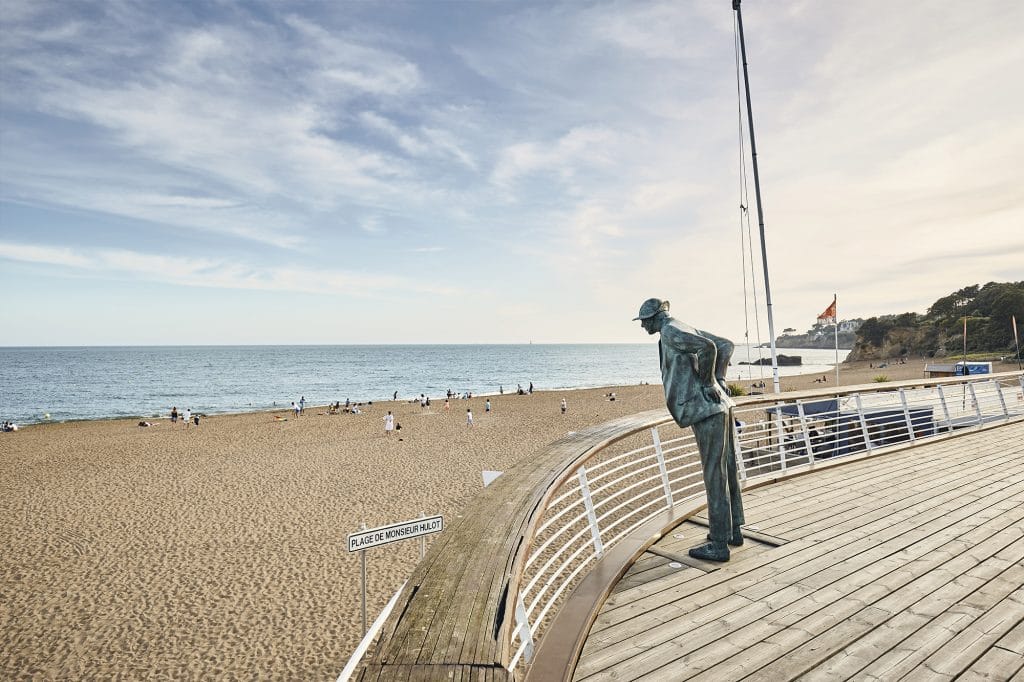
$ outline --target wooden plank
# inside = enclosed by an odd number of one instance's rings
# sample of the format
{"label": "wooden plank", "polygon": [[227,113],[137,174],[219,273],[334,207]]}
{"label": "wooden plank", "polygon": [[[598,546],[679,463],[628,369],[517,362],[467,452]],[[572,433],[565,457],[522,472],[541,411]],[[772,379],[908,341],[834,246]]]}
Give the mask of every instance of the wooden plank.
{"label": "wooden plank", "polygon": [[[963,672],[1001,637],[1019,623],[1024,613],[1024,588],[1019,577],[1015,583],[1016,588],[1010,595],[990,608],[937,651],[911,670],[910,675],[936,674],[953,677]],[[1002,590],[1015,585],[1011,582],[1005,581],[1001,584],[994,585],[986,594],[978,595],[977,603],[984,603],[982,599],[1001,594]]]}
{"label": "wooden plank", "polygon": [[[891,516],[893,510],[889,509],[885,509],[878,513],[879,518]],[[788,497],[788,487],[786,492],[779,496]],[[921,495],[920,498],[925,498],[930,497],[929,495]],[[691,521],[695,521],[698,519],[691,519]],[[827,539],[827,536],[822,538],[823,539]],[[614,602],[614,600],[610,600],[610,602]]]}
{"label": "wooden plank", "polygon": [[[892,503],[896,506],[932,495],[937,489],[958,483],[962,486],[970,485],[972,476],[1013,461],[1014,453],[999,453],[980,457],[967,464],[956,467],[932,467],[913,472],[914,484],[908,478],[897,476],[881,481],[885,485],[881,488],[876,481],[870,488],[864,489],[854,486],[847,497],[836,496],[832,491],[826,491],[818,501],[822,503],[819,508],[800,517],[762,521],[759,526],[770,528],[773,533],[787,537],[805,537],[837,523],[855,524],[858,516],[852,512],[851,503],[856,502],[858,507],[862,505],[864,496],[877,496],[887,490],[898,491]],[[844,507],[834,514],[833,504]],[[876,511],[877,507],[871,507],[869,513]]]}
{"label": "wooden plank", "polygon": [[[830,647],[842,646],[901,608],[900,603],[907,604],[920,600],[934,590],[935,569],[945,573],[944,581],[951,580],[958,569],[979,563],[972,552],[987,551],[982,543],[952,559],[928,553],[921,558],[910,557],[873,563],[856,573],[855,579],[834,582],[772,612],[768,618],[733,631],[686,655],[686,675],[677,675],[677,679],[687,679],[690,674],[705,670],[697,679],[720,680],[748,674],[764,664],[773,664],[754,674],[753,679],[795,679],[813,666],[806,662]],[[993,551],[1020,537],[1016,528],[1009,528],[1015,521],[1007,519],[1001,532],[1005,537],[989,542],[989,549]],[[731,651],[744,651],[742,660],[730,659]],[[1016,556],[1024,556],[1024,543],[1017,543]],[[1017,520],[1024,517],[1023,510]]]}
{"label": "wooden plank", "polygon": [[[737,576],[733,567],[722,576],[731,576],[730,584],[719,584],[707,589],[701,589],[711,578],[696,579],[686,584],[687,589],[668,598],[664,595],[657,595],[657,605],[634,618],[626,628],[618,624],[614,633],[603,634],[602,623],[596,624],[591,636],[597,646],[607,647],[646,628],[646,623],[659,623],[667,619],[669,613],[676,617],[738,594],[755,601],[762,598],[764,590],[774,590],[780,581],[805,579],[842,561],[847,554],[875,548],[878,543],[867,533],[860,533],[852,542],[841,536],[828,543],[804,545],[791,555],[782,555],[770,564],[761,566],[752,574]],[[935,524],[946,527],[977,507],[988,503],[977,503],[952,513],[941,505],[927,504],[932,508],[913,515],[918,525],[916,534],[922,538],[935,534]],[[906,530],[895,528],[884,518],[873,526],[881,530],[880,541],[897,537]],[[993,490],[1005,486],[1002,482],[993,484]],[[870,561],[870,556],[860,558],[861,562]]]}
{"label": "wooden plank", "polygon": [[[583,673],[585,669],[585,667],[583,664],[581,667],[581,673]],[[940,515],[944,515],[944,511],[940,510]],[[692,635],[692,633],[688,633],[691,635]],[[635,668],[634,671],[632,672],[635,672]],[[989,500],[991,499],[990,497]],[[941,523],[941,518],[940,521]]]}
{"label": "wooden plank", "polygon": [[1024,656],[1002,648],[994,647],[989,649],[979,658],[971,664],[969,668],[957,677],[958,682],[980,682],[984,680],[1007,680],[1024,668]]}
{"label": "wooden plank", "polygon": [[[852,677],[884,656],[889,656],[893,661],[905,658],[898,652],[911,653],[921,658],[943,645],[957,630],[946,621],[937,619],[984,584],[1020,560],[1021,548],[1019,539],[1015,544],[939,588],[921,601],[906,608],[858,639],[853,640],[843,649],[807,673],[806,680],[846,679]],[[1012,632],[1006,635],[998,644],[1012,641]],[[966,616],[961,619],[965,624],[968,620]]]}
{"label": "wooden plank", "polygon": [[[755,680],[791,679],[802,675],[810,679],[834,679],[835,669],[822,663],[901,613],[926,600],[933,605],[938,602],[962,603],[980,583],[982,589],[991,580],[1024,580],[1024,566],[1015,566],[1024,555],[1024,546],[1018,530],[1009,523],[1000,532],[950,559],[927,557],[925,561],[912,562],[838,599],[821,591],[813,595],[813,613],[798,620],[781,616],[788,626],[765,638],[763,644],[772,646],[755,645],[747,649],[747,655],[763,665],[749,678]],[[698,679],[708,680],[729,677],[736,668],[726,663],[708,668]],[[987,565],[975,555],[1006,551],[1007,538],[1012,542],[1011,559]],[[747,641],[761,639],[760,635],[741,639],[731,636],[731,644],[740,645]],[[687,662],[690,668],[700,667],[702,661],[696,658]],[[1006,566],[1011,566],[1012,576],[1003,572]],[[743,672],[750,673],[755,666],[745,666]],[[823,672],[815,676],[816,669]]]}
{"label": "wooden plank", "polygon": [[1024,619],[1022,622],[1017,624],[1013,629],[997,642],[996,646],[1006,649],[1017,654],[1024,655]]}
{"label": "wooden plank", "polygon": [[[935,452],[931,447],[920,449],[925,454],[920,455],[929,464],[924,467],[914,467],[907,478],[902,475],[899,467],[883,476],[857,479],[855,475],[840,488],[827,485],[814,494],[806,493],[796,503],[795,512],[789,516],[779,515],[777,509],[769,519],[748,512],[748,519],[756,518],[758,528],[787,537],[791,537],[789,525],[797,527],[805,524],[808,514],[806,510],[810,502],[826,502],[820,505],[822,512],[811,512],[831,518],[836,518],[844,511],[849,510],[853,502],[859,502],[864,495],[876,492],[880,486],[907,488],[913,483],[925,490],[939,481],[954,480],[964,473],[961,462],[950,475],[950,466],[942,460],[935,461],[929,453]],[[847,473],[856,475],[859,471],[875,469],[872,465],[876,460],[865,460],[847,468]],[[995,461],[1006,461],[1008,456],[1004,453],[997,453]],[[790,519],[796,516],[803,523],[789,524]],[[787,486],[787,495],[775,497],[787,500],[792,498]],[[819,479],[817,474],[813,477],[803,477],[803,481]],[[983,462],[973,462],[967,465],[976,468]],[[954,453],[960,453],[959,446]]]}
{"label": "wooden plank", "polygon": [[954,497],[961,492],[969,494],[974,484],[974,478],[980,475],[992,479],[991,473],[1012,462],[1012,458],[983,461],[975,468],[958,472],[956,474],[933,478],[928,482],[930,486],[916,490],[909,489],[902,491],[897,487],[885,493],[879,493],[874,496],[876,504],[867,505],[856,511],[850,510],[843,514],[832,516],[823,513],[817,521],[773,528],[773,531],[791,537],[803,537],[816,538],[830,537],[837,531],[863,524],[864,520],[872,520],[886,516],[895,519],[904,514],[920,501],[931,499],[939,495],[946,497]]}

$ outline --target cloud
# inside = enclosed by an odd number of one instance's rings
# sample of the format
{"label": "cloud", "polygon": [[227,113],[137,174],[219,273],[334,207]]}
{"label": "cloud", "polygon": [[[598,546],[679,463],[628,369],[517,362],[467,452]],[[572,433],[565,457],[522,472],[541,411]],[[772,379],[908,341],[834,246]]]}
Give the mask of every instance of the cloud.
{"label": "cloud", "polygon": [[[392,206],[432,194],[416,176],[422,172],[380,146],[368,145],[356,137],[349,139],[348,106],[353,100],[398,103],[423,87],[418,66],[393,51],[365,44],[354,32],[328,31],[301,17],[287,16],[277,25],[256,19],[232,24],[216,19],[195,25],[169,23],[156,34],[147,27],[162,22],[134,3],[104,5],[100,17],[87,21],[71,20],[57,28],[37,28],[54,7],[7,31],[1,57],[6,63],[3,87],[25,93],[19,100],[5,99],[4,109],[19,112],[5,132],[4,197],[16,201],[98,211],[192,229],[211,230],[281,246],[300,245],[320,214],[355,206]],[[406,151],[424,152],[472,166],[472,159],[448,132],[433,126],[419,135],[399,134]],[[205,197],[234,211],[203,217],[197,203],[163,205],[156,217],[149,199],[173,186],[184,196]],[[35,116],[42,128],[25,127],[29,115]],[[435,119],[429,107],[423,115]]]}
{"label": "cloud", "polygon": [[[212,232],[201,243],[210,260],[150,264],[169,281],[221,281],[247,287],[300,287],[306,272],[337,290],[356,285],[332,278],[338,258],[356,258],[369,272],[409,272],[417,254],[445,247],[463,282],[518,277],[519,287],[497,292],[503,310],[543,310],[567,299],[586,318],[572,332],[606,339],[600,316],[612,308],[633,311],[638,293],[687,300],[688,319],[735,331],[741,323],[743,294],[737,206],[754,200],[740,195],[736,77],[729,5],[613,2],[481,6],[469,14],[444,3],[424,12],[414,3],[383,12],[374,6],[201,4],[189,11],[127,0],[96,6],[10,2],[0,21],[0,87],[19,96],[3,98],[0,199],[34,207],[57,207],[66,220],[95,227],[49,235],[57,243],[111,244],[104,222],[144,233],[146,243],[184,232]],[[1006,81],[1024,57],[1016,32],[1023,10],[1015,5],[939,3],[923,25],[912,8],[875,1],[825,4],[802,1],[744,7],[775,313],[780,325],[800,327],[837,290],[849,313],[868,314],[922,308],[951,289],[1019,271],[1024,192],[1014,152],[1024,146],[1023,92]],[[97,275],[104,263],[121,277],[136,277],[123,261],[88,250],[88,266],[74,263],[80,252],[64,251],[64,265]],[[20,221],[2,225],[10,241],[24,246],[48,226]],[[237,252],[259,255],[266,268],[231,265]]]}
{"label": "cloud", "polygon": [[357,297],[372,297],[413,290],[451,297],[459,293],[455,288],[397,276],[368,274],[360,272],[322,269],[293,266],[256,267],[214,258],[192,258],[162,255],[122,249],[92,249],[75,252],[59,247],[11,242],[0,242],[0,259],[62,267],[73,273],[120,280],[138,280],[192,287],[270,291],[281,291]]}
{"label": "cloud", "polygon": [[65,266],[80,268],[90,267],[93,261],[67,248],[39,246],[35,245],[0,242],[0,258],[25,262]]}

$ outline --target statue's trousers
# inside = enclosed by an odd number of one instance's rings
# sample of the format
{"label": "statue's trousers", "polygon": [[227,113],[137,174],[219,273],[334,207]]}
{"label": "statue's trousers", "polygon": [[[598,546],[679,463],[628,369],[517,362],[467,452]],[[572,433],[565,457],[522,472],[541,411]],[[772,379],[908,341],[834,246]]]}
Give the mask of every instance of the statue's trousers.
{"label": "statue's trousers", "polygon": [[710,539],[715,542],[726,542],[733,537],[733,530],[739,531],[739,527],[745,522],[737,471],[733,431],[730,422],[732,417],[730,413],[713,415],[692,425],[700,454],[704,483],[707,496]]}

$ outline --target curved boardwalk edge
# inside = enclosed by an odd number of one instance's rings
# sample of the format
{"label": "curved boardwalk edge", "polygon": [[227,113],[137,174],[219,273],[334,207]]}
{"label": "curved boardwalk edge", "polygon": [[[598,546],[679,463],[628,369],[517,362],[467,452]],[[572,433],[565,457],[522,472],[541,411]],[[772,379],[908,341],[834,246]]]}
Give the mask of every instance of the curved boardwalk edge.
{"label": "curved boardwalk edge", "polygon": [[[558,680],[571,681],[579,658],[591,629],[601,609],[618,582],[637,559],[683,522],[707,508],[704,500],[688,500],[647,522],[598,559],[594,567],[569,595],[539,644],[536,655],[525,676],[527,682],[553,682]],[[749,479],[743,483],[743,490],[747,491],[871,459],[888,456],[917,446],[911,442],[871,452],[818,463],[816,468],[795,468],[767,478]],[[974,434],[976,431],[959,431],[928,440],[930,444]],[[744,530],[744,535],[757,539],[758,533]]]}
{"label": "curved boardwalk edge", "polygon": [[459,679],[455,673],[466,679],[506,680],[513,676],[504,666],[508,659],[514,610],[508,582],[521,570],[517,562],[526,550],[522,546],[532,534],[537,510],[542,508],[547,495],[592,453],[644,427],[671,419],[665,410],[653,410],[584,429],[555,442],[545,450],[500,477],[467,505],[458,521],[445,533],[440,535],[408,581],[392,613],[384,625],[373,652],[358,673],[357,680]]}
{"label": "curved boardwalk edge", "polygon": [[[666,410],[653,410],[591,427],[560,439],[506,473],[472,500],[446,533],[439,536],[404,587],[369,656],[362,661],[355,680],[459,680],[568,679],[599,607],[631,563],[659,538],[705,505],[697,471],[697,488],[682,486],[674,478],[670,487],[665,464],[673,450],[669,473],[678,476],[680,456],[695,452],[691,434],[665,441],[664,457],[656,428],[673,422]],[[751,456],[781,456],[781,467],[762,467],[743,487],[748,488],[912,447],[914,439],[950,439],[974,430],[1024,418],[1024,374],[1012,372],[976,380],[959,378],[825,389],[792,394],[753,396],[737,400],[737,407],[758,419],[749,439]],[[563,484],[571,489],[579,472],[578,492],[586,498],[594,534],[598,532],[586,482],[590,459],[610,445],[653,428],[653,444],[629,453],[645,451],[645,468],[651,471],[651,450],[656,450],[669,509],[656,510],[601,550],[597,536],[593,561],[572,592],[563,593],[559,608],[551,611],[551,622],[543,621],[546,606],[537,617],[541,621],[517,648],[523,584],[526,563],[545,513]],[[855,402],[867,451],[854,455],[851,448],[835,461],[821,461],[809,424],[822,416],[807,417],[805,409],[833,398],[828,418],[845,427],[856,422],[841,421]],[[901,413],[900,422],[865,420],[860,394],[888,392],[891,403],[867,406],[877,414]],[[916,387],[936,392],[942,407],[928,410],[936,418],[922,431]],[[940,387],[964,383],[962,412],[951,415]],[[543,633],[531,666],[529,650],[522,649]],[[783,413],[782,403],[791,403],[799,417]],[[571,586],[573,574],[561,577],[563,589]],[[798,425],[795,440],[783,429]],[[896,431],[898,438],[888,437],[882,427]],[[971,384],[969,408],[966,384]]]}

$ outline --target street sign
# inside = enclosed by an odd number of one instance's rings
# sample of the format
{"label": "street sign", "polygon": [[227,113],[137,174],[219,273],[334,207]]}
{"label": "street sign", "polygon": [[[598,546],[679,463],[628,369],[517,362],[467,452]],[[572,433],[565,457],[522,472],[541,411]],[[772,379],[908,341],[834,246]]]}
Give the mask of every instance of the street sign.
{"label": "street sign", "polygon": [[362,531],[348,535],[348,552],[354,552],[442,531],[443,527],[443,516],[433,516]]}

